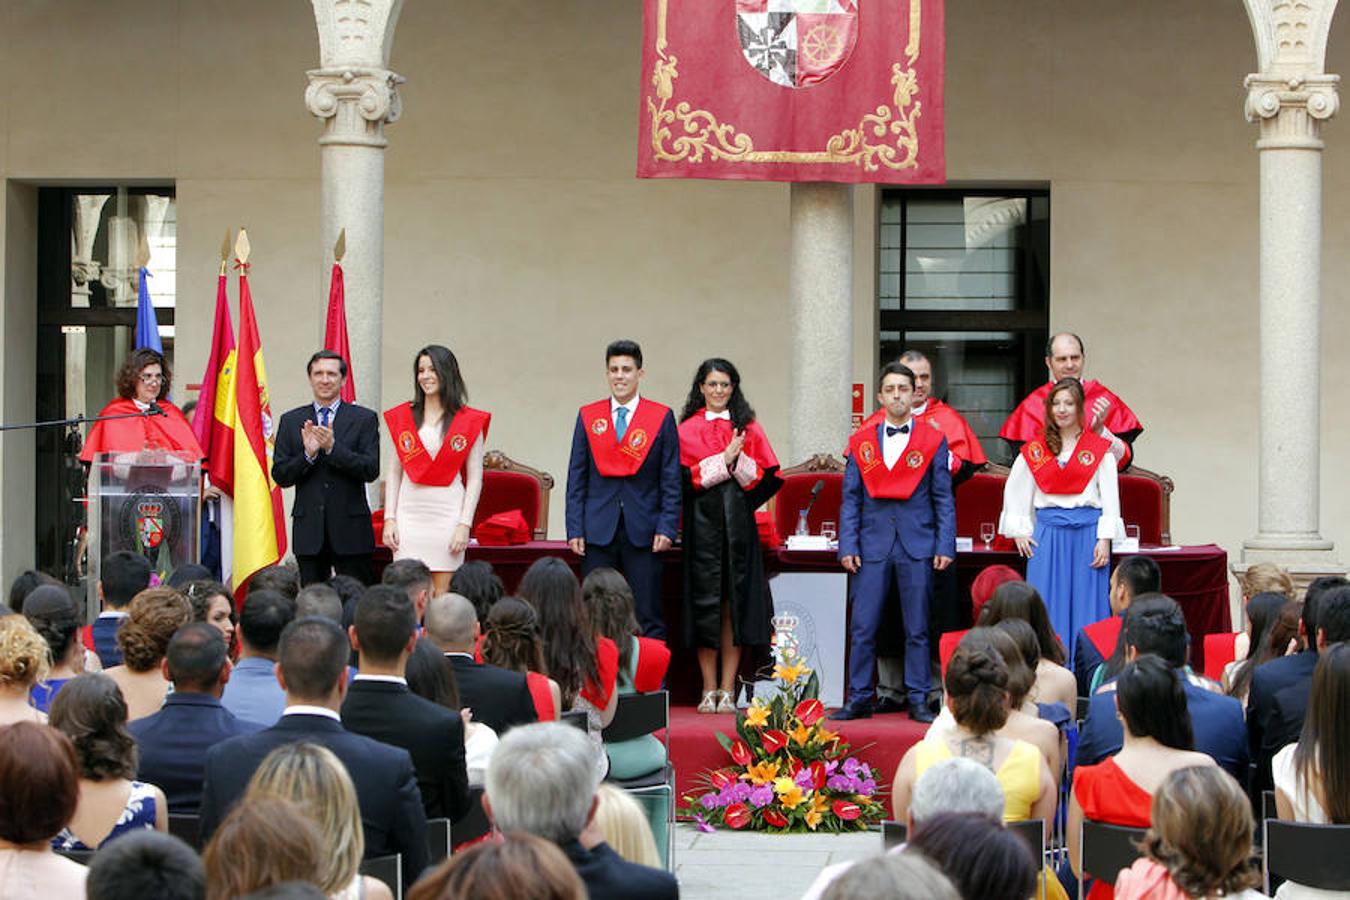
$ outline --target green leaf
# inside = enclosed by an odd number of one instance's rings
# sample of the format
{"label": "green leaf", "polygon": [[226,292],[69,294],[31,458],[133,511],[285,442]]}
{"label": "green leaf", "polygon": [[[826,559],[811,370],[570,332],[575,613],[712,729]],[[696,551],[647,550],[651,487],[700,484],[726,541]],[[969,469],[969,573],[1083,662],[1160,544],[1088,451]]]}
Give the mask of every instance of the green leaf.
{"label": "green leaf", "polygon": [[715,732],[715,737],[723,749],[729,753],[730,753],[733,740],[720,732]]}

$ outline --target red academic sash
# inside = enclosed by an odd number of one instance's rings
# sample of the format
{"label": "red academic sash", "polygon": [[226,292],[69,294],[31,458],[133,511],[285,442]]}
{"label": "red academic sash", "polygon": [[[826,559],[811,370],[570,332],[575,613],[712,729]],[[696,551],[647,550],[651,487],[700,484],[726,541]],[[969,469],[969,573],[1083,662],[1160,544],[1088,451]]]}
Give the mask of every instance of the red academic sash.
{"label": "red academic sash", "polygon": [[580,692],[597,710],[603,711],[608,705],[611,696],[616,688],[619,671],[619,657],[617,645],[608,637],[596,636],[596,660],[600,684],[588,679]]}
{"label": "red academic sash", "polygon": [[1084,633],[1104,659],[1108,659],[1113,655],[1123,623],[1123,618],[1119,615],[1113,615],[1108,618],[1082,627]]}
{"label": "red academic sash", "polygon": [[[723,419],[707,420],[704,409],[700,408],[681,423],[678,428],[682,465],[689,469],[695,489],[704,489],[701,481],[700,464],[703,459],[724,452],[734,433],[731,422]],[[755,462],[762,476],[765,471],[779,467],[779,462],[763,430],[757,422],[750,422],[744,430],[745,440],[741,452]],[[756,485],[745,485],[744,490],[751,490]]]}
{"label": "red academic sash", "polygon": [[638,636],[638,651],[633,683],[634,690],[643,693],[659,690],[668,668],[672,653],[664,641]]}
{"label": "red academic sash", "polygon": [[[929,399],[922,414],[914,416],[919,421],[930,421],[937,425],[947,440],[949,453],[961,462],[969,462],[977,466],[983,465],[987,462],[987,458],[977,437],[962,415],[953,408],[939,400]],[[880,408],[864,421],[863,426],[875,427],[885,420],[885,408]]]}
{"label": "red academic sash", "polygon": [[597,470],[606,477],[630,477],[639,470],[659,433],[663,420],[669,409],[664,405],[642,398],[629,422],[622,442],[615,439],[611,411],[611,400],[607,398],[581,407],[580,413]]}
{"label": "red academic sash", "polygon": [[849,451],[859,468],[864,486],[871,497],[877,499],[908,500],[923,478],[944,439],[943,433],[934,423],[911,419],[912,427],[909,441],[904,452],[893,468],[886,467],[875,427],[865,427],[854,433],[849,442]]}
{"label": "red academic sash", "polygon": [[460,409],[451,420],[440,448],[434,459],[426,450],[420,438],[410,403],[406,402],[385,411],[384,416],[403,470],[411,480],[419,484],[433,486],[449,486],[462,471],[469,452],[480,434],[486,437],[491,417],[489,413],[465,406]]}
{"label": "red academic sash", "polygon": [[173,403],[162,399],[157,402],[164,414],[142,417],[135,415],[141,411],[131,399],[119,398],[110,402],[98,415],[133,415],[129,418],[113,419],[94,423],[87,437],[80,457],[82,462],[91,462],[95,454],[107,452],[138,452],[144,449],[179,450],[188,452],[193,459],[201,459],[203,454],[194,432],[182,413]]}
{"label": "red academic sash", "polygon": [[1094,476],[1102,458],[1110,453],[1110,442],[1099,435],[1086,431],[1081,433],[1070,458],[1061,469],[1056,457],[1045,444],[1041,437],[1024,443],[1020,453],[1042,493],[1057,495],[1070,495],[1082,493]]}
{"label": "red academic sash", "polygon": [[[1045,420],[1045,399],[1054,384],[1047,382],[1027,396],[1010,415],[1001,428],[999,436],[1010,441],[1028,441],[1039,437],[1043,431]],[[1086,414],[1090,416],[1092,408],[1097,399],[1105,397],[1111,404],[1104,426],[1118,436],[1129,432],[1142,430],[1143,426],[1130,408],[1116,395],[1099,382],[1094,380],[1083,381]]]}

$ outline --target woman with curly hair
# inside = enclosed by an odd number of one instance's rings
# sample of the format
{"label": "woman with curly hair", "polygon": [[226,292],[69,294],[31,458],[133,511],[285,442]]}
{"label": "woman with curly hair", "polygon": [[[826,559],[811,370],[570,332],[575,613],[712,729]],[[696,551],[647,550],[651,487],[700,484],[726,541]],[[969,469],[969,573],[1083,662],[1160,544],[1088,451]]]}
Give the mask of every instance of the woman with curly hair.
{"label": "woman with curly hair", "polygon": [[193,460],[199,460],[203,454],[192,428],[183,414],[168,398],[172,374],[167,360],[160,352],[147,348],[137,348],[131,352],[117,372],[116,385],[118,396],[99,412],[99,417],[112,416],[121,417],[95,422],[90,430],[81,453],[81,461],[89,464],[97,453],[139,452],[144,449],[182,450]]}
{"label": "woman with curly hair", "polygon": [[160,787],[134,780],[138,760],[137,745],[127,730],[127,706],[116,683],[105,674],[87,674],[75,679],[65,686],[53,702],[49,723],[69,737],[74,746],[80,765],[79,800],[69,824],[51,842],[57,850],[95,850],[124,833],[145,829],[167,830],[168,803]]}
{"label": "woman with curly hair", "polygon": [[218,629],[224,637],[231,660],[237,655],[237,643],[235,637],[237,626],[237,618],[233,596],[229,588],[222,583],[211,580],[192,580],[183,585],[182,591],[192,607],[193,621],[207,623]]}
{"label": "woman with curly hair", "polygon": [[24,616],[47,644],[49,670],[45,678],[38,680],[31,690],[32,706],[45,713],[49,711],[53,698],[68,682],[84,672],[87,656],[78,636],[84,622],[83,608],[63,585],[43,585],[34,590],[26,599]]}
{"label": "woman with curly hair", "polygon": [[1196,900],[1221,896],[1233,900],[1254,900],[1265,895],[1253,889],[1262,879],[1252,860],[1252,839],[1254,823],[1249,800],[1234,778],[1218,766],[1180,768],[1171,772],[1155,792],[1152,804],[1152,824],[1145,836],[1143,847],[1144,855],[1118,876],[1115,886],[1116,900]]}
{"label": "woman with curly hair", "polygon": [[482,653],[484,662],[526,675],[527,684],[539,721],[556,721],[561,717],[562,692],[558,682],[546,675],[542,640],[539,633],[537,614],[532,606],[519,598],[508,596],[502,598],[493,605],[485,623]]}
{"label": "woman with curly hair", "polygon": [[126,700],[130,721],[156,713],[161,707],[171,684],[163,675],[160,664],[164,657],[170,640],[179,628],[194,620],[191,603],[179,592],[170,588],[150,588],[136,595],[128,607],[128,620],[117,633],[117,642],[123,654],[123,664],[107,670],[106,674],[117,684]]}
{"label": "woman with curly hair", "polygon": [[0,726],[26,721],[46,724],[47,716],[33,704],[31,692],[37,683],[46,679],[49,668],[47,643],[22,615],[8,615],[0,618]]}

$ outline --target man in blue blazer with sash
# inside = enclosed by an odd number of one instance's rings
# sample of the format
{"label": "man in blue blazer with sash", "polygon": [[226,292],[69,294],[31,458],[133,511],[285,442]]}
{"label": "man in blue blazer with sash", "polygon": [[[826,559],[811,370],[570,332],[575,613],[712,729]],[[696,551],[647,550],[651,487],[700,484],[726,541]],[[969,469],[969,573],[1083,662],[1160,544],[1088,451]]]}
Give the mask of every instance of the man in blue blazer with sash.
{"label": "man in blue blazer with sash", "polygon": [[670,408],[637,395],[644,365],[640,346],[632,340],[618,340],[606,348],[606,368],[612,396],[581,408],[576,422],[569,465],[566,499],[566,527],[569,547],[582,558],[582,574],[606,565],[624,573],[633,591],[638,620],[644,636],[665,640],[666,632],[661,600],[662,563],[658,555],[670,548],[679,528],[681,483],[678,431]]}
{"label": "man in blue blazer with sash", "polygon": [[935,425],[912,418],[912,403],[915,375],[907,366],[897,362],[886,365],[880,372],[878,401],[885,410],[884,421],[861,429],[850,438],[840,513],[839,558],[844,568],[853,574],[848,696],[846,706],[830,716],[834,719],[866,718],[872,714],[876,638],[889,588],[893,583],[900,598],[905,634],[904,678],[910,718],[927,723],[935,718],[925,705],[930,681],[927,615],[933,570],[946,570],[955,559],[955,513],[946,439]]}

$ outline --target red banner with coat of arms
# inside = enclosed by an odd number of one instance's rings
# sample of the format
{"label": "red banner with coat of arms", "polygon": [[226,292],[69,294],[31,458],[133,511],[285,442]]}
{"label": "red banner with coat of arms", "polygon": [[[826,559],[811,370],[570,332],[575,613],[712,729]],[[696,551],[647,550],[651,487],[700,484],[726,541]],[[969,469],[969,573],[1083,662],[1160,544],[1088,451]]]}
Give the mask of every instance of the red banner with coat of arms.
{"label": "red banner with coat of arms", "polygon": [[944,45],[943,0],[645,0],[638,177],[927,184],[945,181],[943,110]]}

